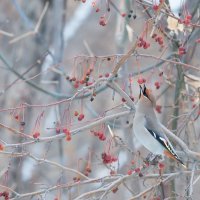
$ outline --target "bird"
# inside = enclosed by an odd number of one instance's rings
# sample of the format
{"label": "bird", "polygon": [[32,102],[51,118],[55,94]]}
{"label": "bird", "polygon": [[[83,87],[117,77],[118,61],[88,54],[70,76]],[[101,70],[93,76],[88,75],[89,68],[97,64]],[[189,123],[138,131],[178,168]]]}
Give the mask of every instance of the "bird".
{"label": "bird", "polygon": [[171,158],[176,161],[180,163],[182,166],[186,168],[185,164],[183,162],[177,154],[171,143],[165,134],[156,116],[154,109],[156,105],[156,101],[154,95],[153,95],[151,90],[147,88],[145,84],[143,88],[140,84],[140,90],[139,99],[136,105],[136,109],[134,118],[133,123],[133,128],[134,134],[137,140],[148,150],[153,154],[156,155],[160,155],[163,157],[165,156]]}

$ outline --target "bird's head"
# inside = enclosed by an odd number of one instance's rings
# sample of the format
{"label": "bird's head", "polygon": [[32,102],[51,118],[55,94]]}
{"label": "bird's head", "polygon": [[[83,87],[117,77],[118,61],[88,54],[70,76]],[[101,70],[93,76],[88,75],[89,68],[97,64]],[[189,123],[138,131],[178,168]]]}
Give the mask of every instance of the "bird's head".
{"label": "bird's head", "polygon": [[154,107],[156,106],[156,101],[154,95],[153,95],[151,90],[147,88],[145,84],[144,84],[143,88],[140,84],[140,88],[139,101],[141,102],[145,105],[150,105]]}

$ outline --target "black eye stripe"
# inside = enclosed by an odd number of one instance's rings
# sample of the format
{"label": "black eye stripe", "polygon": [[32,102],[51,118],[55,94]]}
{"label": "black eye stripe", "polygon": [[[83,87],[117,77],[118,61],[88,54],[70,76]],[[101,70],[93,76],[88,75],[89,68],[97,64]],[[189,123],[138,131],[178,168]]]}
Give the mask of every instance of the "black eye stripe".
{"label": "black eye stripe", "polygon": [[146,92],[146,86],[144,86],[143,95],[148,98],[148,96]]}

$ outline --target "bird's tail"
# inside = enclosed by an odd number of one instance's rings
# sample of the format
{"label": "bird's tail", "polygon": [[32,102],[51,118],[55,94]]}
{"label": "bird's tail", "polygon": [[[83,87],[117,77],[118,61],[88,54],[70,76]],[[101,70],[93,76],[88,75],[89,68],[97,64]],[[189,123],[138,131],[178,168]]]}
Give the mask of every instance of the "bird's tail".
{"label": "bird's tail", "polygon": [[171,149],[167,150],[164,150],[164,154],[168,157],[173,159],[174,160],[178,161],[183,167],[187,169],[187,167],[175,152]]}

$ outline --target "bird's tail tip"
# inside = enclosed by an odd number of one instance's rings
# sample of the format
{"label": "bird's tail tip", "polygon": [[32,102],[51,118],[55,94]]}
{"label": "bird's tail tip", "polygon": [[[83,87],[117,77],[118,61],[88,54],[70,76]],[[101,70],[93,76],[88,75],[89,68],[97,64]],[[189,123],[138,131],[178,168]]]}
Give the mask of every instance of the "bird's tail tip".
{"label": "bird's tail tip", "polygon": [[187,167],[181,160],[181,164],[186,170],[187,168]]}
{"label": "bird's tail tip", "polygon": [[186,169],[187,169],[187,166],[181,161],[183,160],[177,159],[178,162]]}

